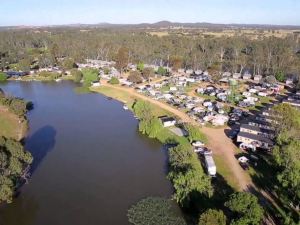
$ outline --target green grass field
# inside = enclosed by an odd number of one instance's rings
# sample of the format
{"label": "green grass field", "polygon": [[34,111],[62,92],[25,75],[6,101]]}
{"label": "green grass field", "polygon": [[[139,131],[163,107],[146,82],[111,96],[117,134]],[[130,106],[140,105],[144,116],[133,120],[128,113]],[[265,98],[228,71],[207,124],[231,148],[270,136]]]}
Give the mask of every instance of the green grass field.
{"label": "green grass field", "polygon": [[[132,106],[136,99],[139,99],[135,96],[133,96],[129,93],[125,91],[120,90],[116,90],[116,89],[104,86],[100,86],[102,87],[91,87],[90,90],[94,92],[100,93],[108,97],[114,98],[115,99],[126,104],[129,108],[130,109],[132,110]],[[150,103],[153,109],[154,114],[158,116],[167,115],[171,115],[169,112],[156,106],[156,105]]]}
{"label": "green grass field", "polygon": [[5,136],[3,137],[18,139],[20,130],[18,129],[22,129],[20,124],[19,123],[18,119],[14,115],[9,112],[3,111],[0,110],[0,136]]}

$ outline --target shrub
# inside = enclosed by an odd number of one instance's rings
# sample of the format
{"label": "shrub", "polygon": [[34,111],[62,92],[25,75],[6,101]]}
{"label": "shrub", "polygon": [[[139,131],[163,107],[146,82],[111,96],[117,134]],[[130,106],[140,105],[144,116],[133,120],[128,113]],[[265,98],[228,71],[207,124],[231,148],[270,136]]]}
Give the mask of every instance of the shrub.
{"label": "shrub", "polygon": [[199,221],[199,225],[226,225],[226,217],[223,212],[224,211],[219,210],[209,209],[201,215]]}
{"label": "shrub", "polygon": [[185,128],[188,132],[188,138],[190,142],[196,141],[200,141],[204,143],[207,143],[207,138],[204,133],[202,133],[198,127],[188,124],[187,125],[186,123]]}
{"label": "shrub", "polygon": [[5,73],[1,72],[0,73],[0,82],[2,82],[6,81],[8,77],[7,76]]}
{"label": "shrub", "polygon": [[114,77],[112,77],[109,82],[110,84],[115,85],[119,84],[119,82],[118,78]]}
{"label": "shrub", "polygon": [[99,71],[96,69],[87,68],[82,70],[84,83],[84,86],[91,86],[91,83],[97,81],[99,81]]}
{"label": "shrub", "polygon": [[171,201],[163,198],[153,197],[149,197],[142,200],[135,205],[130,208],[127,215],[130,223],[137,225],[184,225],[186,224],[183,218],[177,216],[173,207]]}
{"label": "shrub", "polygon": [[263,208],[259,205],[257,197],[250,193],[246,192],[239,192],[231,195],[229,200],[225,203],[225,206],[229,208],[232,212],[236,214],[236,215],[231,224],[246,224],[259,225],[263,217],[264,211],[263,213]]}
{"label": "shrub", "polygon": [[164,76],[167,74],[167,69],[163,68],[164,67],[159,67],[157,71],[158,74]]}
{"label": "shrub", "polygon": [[142,77],[138,71],[130,71],[130,73],[128,77],[128,79],[130,82],[137,83],[141,83],[143,81]]}
{"label": "shrub", "polygon": [[80,70],[76,69],[72,69],[71,72],[71,74],[74,80],[74,82],[78,83],[82,80],[83,76],[82,72]]}

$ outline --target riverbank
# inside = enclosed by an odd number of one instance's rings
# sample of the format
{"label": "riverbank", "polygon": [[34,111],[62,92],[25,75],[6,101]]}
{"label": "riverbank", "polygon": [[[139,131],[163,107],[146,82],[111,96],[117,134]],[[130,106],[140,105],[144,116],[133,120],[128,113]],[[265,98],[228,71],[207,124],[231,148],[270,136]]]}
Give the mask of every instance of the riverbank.
{"label": "riverbank", "polygon": [[26,135],[26,133],[28,129],[28,124],[27,120],[23,119],[21,119],[16,115],[8,110],[8,108],[4,106],[0,105],[0,137],[2,136],[7,138],[11,138],[16,140],[19,141],[23,139]]}
{"label": "riverbank", "polygon": [[[208,138],[208,147],[212,149],[214,157],[216,157],[216,164],[218,173],[223,177],[231,188],[238,191],[247,190],[248,187],[253,185],[250,176],[246,172],[242,170],[235,157],[236,151],[236,147],[231,141],[225,134],[224,129],[218,129],[206,127],[198,127]],[[100,87],[91,87],[90,89],[91,91],[100,93],[106,96],[111,97],[127,104],[130,109],[135,99],[140,99],[149,102],[156,112],[161,112],[175,117],[183,122],[198,126],[198,124],[193,120],[185,113],[174,108],[164,103],[147,97],[138,93],[131,88],[124,87],[117,85],[111,85],[106,82],[102,82]]]}

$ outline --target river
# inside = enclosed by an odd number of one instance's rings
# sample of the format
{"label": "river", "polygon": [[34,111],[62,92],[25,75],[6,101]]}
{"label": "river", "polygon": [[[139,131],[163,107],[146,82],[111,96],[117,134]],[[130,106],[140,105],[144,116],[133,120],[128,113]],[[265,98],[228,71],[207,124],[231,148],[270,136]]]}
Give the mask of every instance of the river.
{"label": "river", "polygon": [[127,209],[133,204],[144,197],[153,196],[171,197],[172,189],[170,182],[166,178],[166,165],[167,155],[161,144],[140,134],[137,129],[138,122],[133,116],[131,112],[123,110],[122,104],[114,100],[109,100],[104,96],[95,93],[83,94],[76,94],[73,90],[76,86],[73,82],[64,81],[59,83],[23,82],[10,82],[0,85],[5,92],[32,101],[34,105],[34,109],[28,113],[29,125],[30,129],[26,141],[26,148],[33,154],[32,176],[28,184],[24,185],[12,204],[6,205],[0,209],[0,225],[127,225]]}

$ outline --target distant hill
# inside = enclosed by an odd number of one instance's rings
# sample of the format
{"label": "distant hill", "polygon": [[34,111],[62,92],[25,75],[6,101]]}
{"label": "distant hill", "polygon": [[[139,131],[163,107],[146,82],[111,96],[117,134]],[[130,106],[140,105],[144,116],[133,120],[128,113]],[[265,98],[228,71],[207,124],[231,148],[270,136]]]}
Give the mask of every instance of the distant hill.
{"label": "distant hill", "polygon": [[0,25],[0,30],[15,29],[31,29],[45,27],[56,27],[89,28],[137,28],[142,29],[151,28],[155,29],[164,28],[171,28],[180,27],[184,28],[213,29],[287,29],[292,30],[290,29],[296,30],[300,29],[300,24],[299,26],[291,25],[279,25],[257,24],[219,24],[202,22],[196,23],[185,23],[165,21],[158,21],[160,22],[152,23],[130,24],[115,24],[109,23],[87,24],[70,24],[62,25],[40,26],[11,26],[1,27]]}

